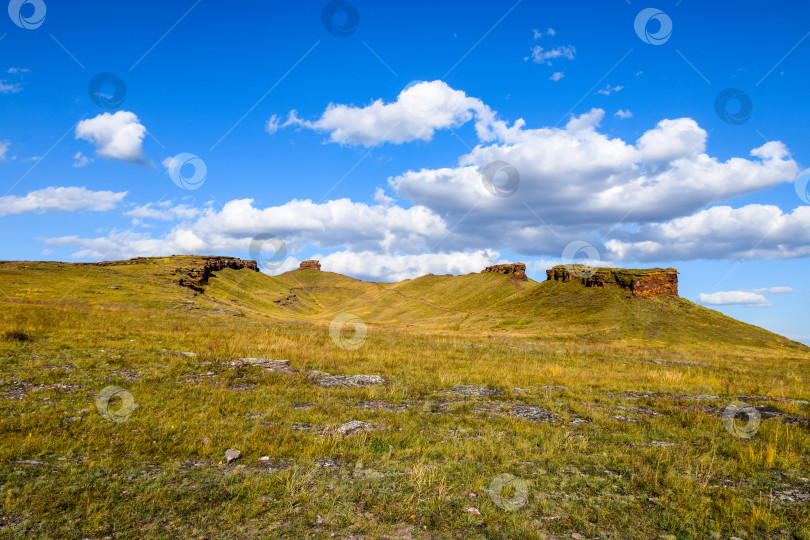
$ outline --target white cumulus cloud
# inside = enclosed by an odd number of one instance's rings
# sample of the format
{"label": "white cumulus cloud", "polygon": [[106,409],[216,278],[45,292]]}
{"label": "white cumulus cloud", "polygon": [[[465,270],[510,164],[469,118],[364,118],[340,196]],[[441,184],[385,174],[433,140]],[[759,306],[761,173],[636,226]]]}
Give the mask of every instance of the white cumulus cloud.
{"label": "white cumulus cloud", "polygon": [[785,259],[802,257],[810,255],[810,207],[801,205],[788,214],[776,206],[752,204],[739,208],[727,206],[717,206],[664,223],[654,223],[643,226],[633,233],[618,233],[619,238],[608,241],[606,245],[613,257],[623,260],[633,259],[644,260],[682,260],[726,258],[750,259],[763,258]]}
{"label": "white cumulus cloud", "polygon": [[736,305],[759,306],[766,306],[770,305],[767,299],[760,294],[749,291],[721,291],[712,293],[702,293],[698,295],[698,301],[703,304],[712,305]]}
{"label": "white cumulus cloud", "polygon": [[[379,99],[364,107],[341,104],[330,104],[318,120],[309,121],[298,118],[296,111],[292,111],[287,121],[279,127],[296,126],[328,133],[330,142],[351,145],[373,146],[383,143],[399,144],[416,140],[430,141],[437,130],[454,128],[475,119],[478,136],[483,139],[489,139],[488,127],[494,118],[493,112],[481,100],[467,96],[463,91],[455,90],[442,81],[416,83],[401,91],[395,102],[386,103]],[[278,129],[278,118],[271,117],[266,127],[270,131],[274,126]]]}
{"label": "white cumulus cloud", "polygon": [[142,143],[147,130],[134,113],[127,111],[120,111],[113,113],[103,113],[93,118],[81,121],[76,128],[76,138],[86,140],[95,145],[97,155],[106,158],[120,160],[132,163],[144,163],[144,157]]}
{"label": "white cumulus cloud", "polygon": [[[800,169],[783,143],[774,140],[751,150],[747,156],[720,159],[707,153],[708,133],[691,118],[663,119],[643,132],[635,141],[612,136],[599,127],[606,111],[597,108],[573,117],[563,126],[529,128],[522,118],[509,125],[484,103],[439,81],[408,86],[392,104],[378,100],[365,107],[331,104],[320,118],[310,122],[293,115],[284,123],[326,132],[334,143],[367,145],[430,139],[436,130],[475,120],[480,141],[473,149],[441,167],[406,170],[389,178],[387,192],[378,188],[371,204],[342,199],[319,203],[300,199],[269,207],[257,207],[251,199],[230,200],[218,212],[209,207],[182,217],[169,214],[164,206],[139,209],[141,218],[167,219],[171,230],[156,238],[139,232],[117,231],[103,238],[62,237],[50,241],[79,248],[77,256],[112,258],[159,253],[246,252],[253,236],[270,232],[287,243],[289,253],[295,254],[312,245],[319,249],[393,256],[413,256],[431,253],[472,253],[496,249],[527,257],[549,259],[560,257],[566,245],[579,240],[593,245],[605,265],[622,262],[766,257],[786,258],[810,256],[810,205],[786,212],[775,206],[749,205],[734,209],[727,201],[794,181]],[[506,170],[514,170],[517,179],[515,196],[497,198],[485,187],[482,172],[495,162],[504,162],[492,182],[502,181]]]}
{"label": "white cumulus cloud", "polygon": [[355,276],[370,280],[392,282],[410,279],[430,273],[437,274],[464,274],[481,271],[487,266],[494,264],[498,257],[498,253],[490,250],[480,250],[471,252],[437,253],[404,255],[384,254],[368,251],[362,252],[340,251],[320,258],[322,270]]}
{"label": "white cumulus cloud", "polygon": [[20,214],[30,212],[45,212],[86,210],[99,211],[107,211],[113,209],[126,196],[128,192],[94,191],[89,190],[84,187],[50,187],[30,192],[24,197],[9,195],[0,197],[0,216]]}

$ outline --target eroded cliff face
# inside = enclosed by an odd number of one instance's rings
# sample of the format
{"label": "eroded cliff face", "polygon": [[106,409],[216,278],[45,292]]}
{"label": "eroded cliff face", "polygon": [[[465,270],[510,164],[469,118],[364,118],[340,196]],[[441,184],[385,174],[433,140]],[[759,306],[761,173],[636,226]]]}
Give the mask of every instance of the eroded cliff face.
{"label": "eroded cliff face", "polygon": [[319,271],[321,270],[321,266],[318,260],[304,260],[299,265],[299,269],[309,269]]}
{"label": "eroded cliff face", "polygon": [[510,264],[497,265],[486,267],[482,273],[499,273],[509,275],[515,279],[521,281],[527,281],[528,279],[525,273],[526,265],[523,263],[512,263]]}
{"label": "eroded cliff face", "polygon": [[564,281],[577,281],[588,287],[618,286],[629,291],[635,296],[648,297],[667,297],[678,296],[678,271],[673,268],[633,269],[611,268],[598,268],[577,264],[556,266],[546,271],[548,280]]}
{"label": "eroded cliff face", "polygon": [[236,270],[247,269],[255,271],[259,271],[256,261],[250,260],[244,260],[231,257],[213,257],[203,256],[194,260],[191,265],[175,268],[174,273],[180,275],[177,281],[179,285],[191,288],[199,292],[203,292],[203,286],[208,284],[208,279],[213,272],[219,271],[227,268]]}

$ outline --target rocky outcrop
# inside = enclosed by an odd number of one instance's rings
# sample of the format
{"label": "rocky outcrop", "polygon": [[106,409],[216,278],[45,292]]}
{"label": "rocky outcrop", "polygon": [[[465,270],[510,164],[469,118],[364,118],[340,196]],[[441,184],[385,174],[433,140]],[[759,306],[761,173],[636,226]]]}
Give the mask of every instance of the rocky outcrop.
{"label": "rocky outcrop", "polygon": [[633,269],[611,268],[599,268],[576,264],[556,266],[546,271],[548,280],[563,281],[561,282],[577,281],[588,287],[618,286],[631,292],[634,296],[649,297],[667,297],[678,296],[678,271],[673,268]]}
{"label": "rocky outcrop", "polygon": [[321,271],[321,266],[318,260],[305,260],[300,263],[299,269],[309,269],[317,271]]}
{"label": "rocky outcrop", "polygon": [[525,273],[526,265],[523,263],[514,263],[508,264],[490,266],[484,269],[483,273],[499,273],[512,276],[514,279],[522,281],[527,281],[528,279]]}
{"label": "rocky outcrop", "polygon": [[218,271],[228,268],[236,270],[247,269],[255,271],[259,271],[256,261],[250,260],[244,260],[231,257],[213,257],[204,256],[196,259],[190,265],[181,267],[174,269],[174,275],[181,274],[176,283],[182,286],[188,287],[199,292],[203,292],[203,286],[208,284],[208,280],[212,273]]}

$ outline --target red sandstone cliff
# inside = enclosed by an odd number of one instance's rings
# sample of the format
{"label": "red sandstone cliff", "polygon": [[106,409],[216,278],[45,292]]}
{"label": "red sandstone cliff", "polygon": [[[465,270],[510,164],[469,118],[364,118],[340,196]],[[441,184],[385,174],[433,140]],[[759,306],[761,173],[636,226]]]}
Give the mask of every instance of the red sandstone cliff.
{"label": "red sandstone cliff", "polygon": [[321,266],[318,260],[305,260],[300,263],[299,269],[309,269],[319,271],[321,270]]}
{"label": "red sandstone cliff", "polygon": [[249,269],[255,271],[259,271],[256,261],[250,260],[244,260],[231,257],[224,257],[204,256],[196,260],[192,265],[174,269],[174,274],[183,274],[177,281],[179,285],[188,287],[203,293],[203,286],[208,283],[208,279],[213,272],[219,271],[227,268],[236,270],[245,269]]}
{"label": "red sandstone cliff", "polygon": [[630,291],[634,296],[651,297],[657,297],[678,296],[678,273],[676,269],[672,268],[663,269],[659,268],[634,270],[618,268],[596,268],[577,264],[556,266],[546,271],[548,280],[564,281],[578,281],[588,287],[617,286]]}
{"label": "red sandstone cliff", "polygon": [[526,264],[522,263],[514,263],[508,264],[490,266],[484,269],[483,273],[500,273],[513,276],[514,279],[521,281],[527,281],[528,279],[525,273]]}

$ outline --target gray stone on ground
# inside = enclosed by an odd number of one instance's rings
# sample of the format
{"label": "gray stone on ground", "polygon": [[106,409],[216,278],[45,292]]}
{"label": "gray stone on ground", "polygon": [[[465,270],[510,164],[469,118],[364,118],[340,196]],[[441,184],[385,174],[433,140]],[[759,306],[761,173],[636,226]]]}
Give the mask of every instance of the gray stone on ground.
{"label": "gray stone on ground", "polygon": [[509,415],[515,417],[533,421],[552,421],[556,420],[556,415],[550,411],[540,407],[524,405],[514,405],[509,407]]}
{"label": "gray stone on ground", "polygon": [[239,450],[233,449],[228,449],[225,453],[226,462],[229,463],[241,457],[241,453]]}
{"label": "gray stone on ground", "polygon": [[374,426],[370,423],[365,422],[357,420],[353,420],[340,425],[334,429],[334,433],[342,435],[349,435],[355,433],[374,429]]}
{"label": "gray stone on ground", "polygon": [[480,397],[487,397],[501,394],[502,390],[498,388],[488,387],[484,387],[473,385],[456,385],[449,392],[456,395]]}
{"label": "gray stone on ground", "polygon": [[505,415],[532,421],[538,421],[551,422],[556,421],[557,417],[554,413],[541,407],[521,404],[519,403],[491,403],[483,409],[476,409],[477,413],[487,412],[500,415]]}
{"label": "gray stone on ground", "polygon": [[392,403],[382,400],[372,400],[370,401],[362,401],[356,405],[357,407],[371,410],[385,410],[397,412],[402,412],[408,408],[408,404],[400,404]]}
{"label": "gray stone on ground", "polygon": [[293,372],[294,370],[290,366],[290,360],[278,360],[266,358],[257,358],[249,357],[247,358],[241,358],[231,362],[231,366],[249,366],[265,368],[272,371],[287,372]]}
{"label": "gray stone on ground", "polygon": [[317,385],[324,387],[357,387],[382,384],[386,381],[383,378],[377,375],[361,375],[353,375],[349,376],[345,375],[335,375],[320,377],[317,381]]}

